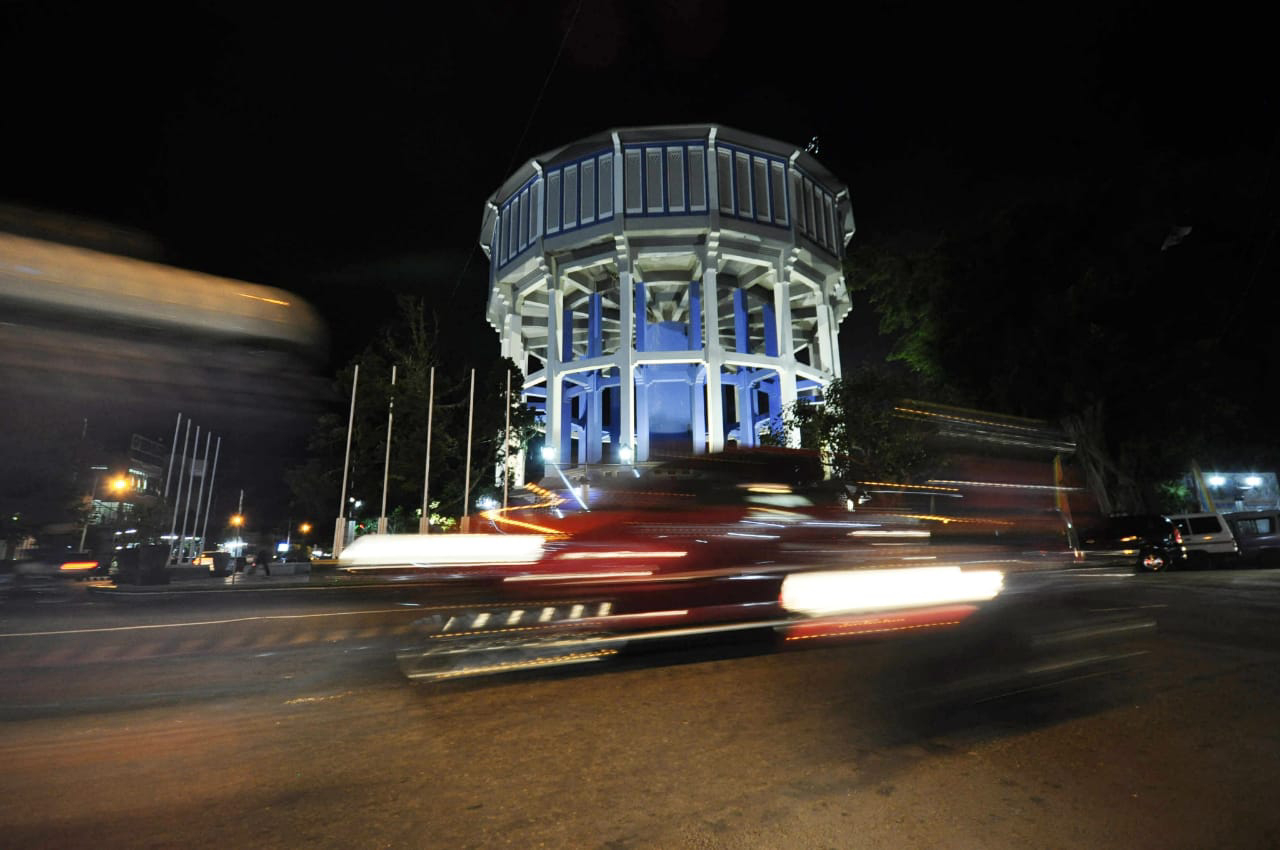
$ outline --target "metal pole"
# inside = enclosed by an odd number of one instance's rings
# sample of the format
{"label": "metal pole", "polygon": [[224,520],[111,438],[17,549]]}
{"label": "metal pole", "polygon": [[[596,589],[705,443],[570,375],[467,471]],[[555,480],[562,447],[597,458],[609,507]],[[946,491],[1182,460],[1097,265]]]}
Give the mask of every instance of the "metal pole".
{"label": "metal pole", "polygon": [[463,518],[469,516],[469,486],[471,462],[472,431],[474,408],[475,368],[471,372],[469,404],[466,462],[466,469],[464,481],[463,506]]}
{"label": "metal pole", "polygon": [[509,459],[509,455],[511,446],[510,439],[511,378],[511,372],[509,368],[507,372],[506,393],[505,425],[503,455],[503,499],[502,504],[504,511],[508,506],[508,484],[511,473]]}
{"label": "metal pole", "polygon": [[333,557],[338,557],[345,544],[346,517],[345,512],[346,507],[348,476],[357,385],[358,381],[359,363],[354,368],[345,456],[344,460],[342,485],[340,497],[340,508],[335,527],[333,551]]}
{"label": "metal pole", "polygon": [[197,426],[195,440],[192,451],[192,462],[188,474],[188,486],[186,498],[186,504],[183,511],[183,517],[179,540],[179,555],[178,564],[182,563],[186,550],[186,533],[188,516],[191,506],[190,498],[194,483],[196,456],[198,452],[198,444],[201,426]]}
{"label": "metal pole", "polygon": [[[236,515],[240,519],[236,526],[236,556],[237,560],[232,572],[232,582],[235,583],[235,577],[239,567],[239,558],[243,556],[243,542],[242,538],[243,516],[243,487],[239,491],[238,505]],[[249,567],[246,562],[245,573],[247,576]]]}
{"label": "metal pole", "polygon": [[166,473],[166,482],[162,497],[167,500],[172,471],[172,465],[174,460],[176,449],[176,441],[182,418],[182,414],[178,413],[175,425],[175,432],[171,444],[171,456]]}
{"label": "metal pole", "polygon": [[175,500],[174,513],[171,525],[169,558],[172,558],[174,545],[173,542],[175,533],[177,529],[177,518],[181,501],[180,482],[182,475],[185,470],[185,465],[187,445],[190,437],[190,429],[191,421],[188,417],[186,432],[184,438],[184,448],[181,457],[178,498]]}
{"label": "metal pole", "polygon": [[430,455],[434,398],[434,366],[431,366],[429,376],[429,401],[426,446],[426,456],[424,474],[424,488],[422,514],[419,525],[419,532],[425,534],[429,533],[430,527],[429,483]]}
{"label": "metal pole", "polygon": [[201,483],[197,493],[197,499],[194,512],[192,533],[193,543],[196,539],[200,540],[200,548],[192,547],[195,552],[203,551],[203,538],[197,537],[196,530],[199,525],[201,508],[204,503],[203,499],[205,483],[208,473],[208,455],[211,444],[211,432],[206,432],[206,447],[204,459],[201,468]]}
{"label": "metal pole", "polygon": [[90,497],[90,513],[86,515],[79,544],[78,551],[83,552],[84,550],[89,522],[92,515],[93,504],[96,498],[96,494],[100,473],[95,471]]}
{"label": "metal pole", "polygon": [[205,513],[202,526],[201,535],[202,540],[206,539],[208,519],[213,497],[213,489],[216,478],[216,471],[220,454],[220,449],[221,437],[219,437],[215,447],[215,453],[213,469],[210,477],[209,496],[205,506]]}
{"label": "metal pole", "polygon": [[384,466],[384,482],[378,528],[379,533],[387,533],[388,525],[386,514],[386,509],[389,474],[389,463],[391,447],[394,400],[394,390],[396,378],[396,366],[393,364],[391,382],[388,411],[388,419]]}

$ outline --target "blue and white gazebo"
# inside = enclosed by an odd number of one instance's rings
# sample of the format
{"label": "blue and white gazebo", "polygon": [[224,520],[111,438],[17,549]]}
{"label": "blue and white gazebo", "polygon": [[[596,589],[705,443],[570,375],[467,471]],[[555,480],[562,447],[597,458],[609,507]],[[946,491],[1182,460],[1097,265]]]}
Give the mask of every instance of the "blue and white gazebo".
{"label": "blue and white gazebo", "polygon": [[479,240],[491,263],[488,320],[500,335],[503,353],[524,370],[523,397],[544,416],[547,456],[561,465],[643,462],[658,454],[715,452],[730,444],[753,446],[775,423],[784,406],[813,395],[840,374],[838,327],[852,305],[841,267],[844,250],[855,229],[847,189],[804,149],[714,124],[621,129],[585,138],[529,160],[488,199]]}

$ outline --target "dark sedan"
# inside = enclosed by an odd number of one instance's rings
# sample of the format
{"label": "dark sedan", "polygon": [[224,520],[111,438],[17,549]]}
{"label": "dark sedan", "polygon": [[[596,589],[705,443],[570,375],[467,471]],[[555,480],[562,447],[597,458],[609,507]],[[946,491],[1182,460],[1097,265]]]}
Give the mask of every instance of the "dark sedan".
{"label": "dark sedan", "polygon": [[1162,515],[1146,515],[1125,515],[1112,517],[1099,526],[1085,531],[1081,536],[1081,562],[1086,565],[1131,567],[1141,571],[1161,571],[1183,567],[1188,560],[1181,534],[1171,521]]}

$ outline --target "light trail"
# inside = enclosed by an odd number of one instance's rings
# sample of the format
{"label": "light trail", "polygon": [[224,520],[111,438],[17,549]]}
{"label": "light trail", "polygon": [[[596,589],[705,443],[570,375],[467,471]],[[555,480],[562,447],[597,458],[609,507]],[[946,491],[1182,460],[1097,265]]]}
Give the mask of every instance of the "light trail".
{"label": "light trail", "polygon": [[[398,613],[407,613],[403,607],[396,608],[290,615],[263,615],[215,620],[93,628],[13,633],[0,633],[0,638],[8,638],[84,634],[193,627],[241,623],[258,621],[295,620],[330,617],[353,616],[367,614]],[[434,608],[423,608],[413,609],[413,613],[425,610],[447,610],[458,606],[438,606]]]}

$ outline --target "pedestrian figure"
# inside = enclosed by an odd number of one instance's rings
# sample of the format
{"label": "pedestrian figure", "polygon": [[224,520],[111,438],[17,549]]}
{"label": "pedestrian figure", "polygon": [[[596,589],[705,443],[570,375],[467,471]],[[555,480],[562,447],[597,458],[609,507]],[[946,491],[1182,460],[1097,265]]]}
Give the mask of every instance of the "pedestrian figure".
{"label": "pedestrian figure", "polygon": [[270,561],[270,555],[266,549],[260,549],[255,557],[254,563],[254,567],[261,567],[265,575],[269,577],[270,573],[269,565]]}

